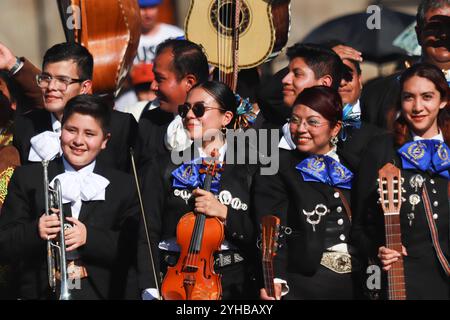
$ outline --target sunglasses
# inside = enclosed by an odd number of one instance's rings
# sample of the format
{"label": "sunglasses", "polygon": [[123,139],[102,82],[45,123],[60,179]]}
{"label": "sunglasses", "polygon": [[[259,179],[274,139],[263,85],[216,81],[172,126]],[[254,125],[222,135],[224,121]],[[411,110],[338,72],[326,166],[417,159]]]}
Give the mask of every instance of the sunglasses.
{"label": "sunglasses", "polygon": [[197,102],[192,105],[189,103],[185,103],[181,105],[178,106],[178,112],[181,117],[184,118],[187,116],[188,112],[192,109],[193,114],[194,113],[195,117],[199,118],[203,116],[206,111],[211,109],[215,109],[223,111],[227,111],[226,110],[222,108],[212,107],[208,107],[202,102]]}

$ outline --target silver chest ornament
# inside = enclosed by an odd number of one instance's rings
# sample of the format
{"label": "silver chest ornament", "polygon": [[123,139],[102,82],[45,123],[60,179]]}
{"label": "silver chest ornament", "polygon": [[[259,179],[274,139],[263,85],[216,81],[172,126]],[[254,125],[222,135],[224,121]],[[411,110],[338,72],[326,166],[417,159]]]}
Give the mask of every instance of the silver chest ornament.
{"label": "silver chest ornament", "polygon": [[[318,204],[313,211],[310,212],[303,210],[303,214],[307,217],[307,222],[312,225],[313,230],[315,233],[315,225],[319,224],[321,220],[322,216],[323,216],[330,211],[324,204]],[[317,216],[316,218],[314,217]]]}
{"label": "silver chest ornament", "polygon": [[419,189],[422,188],[423,185],[425,181],[425,178],[419,174],[416,174],[411,177],[409,181],[411,188],[412,188],[416,191],[414,192],[418,192]]}
{"label": "silver chest ornament", "polygon": [[[415,174],[410,178],[409,182],[411,187],[415,192],[419,192],[425,182],[425,178],[421,175],[419,174]],[[412,209],[412,211],[414,211],[416,206],[421,202],[421,198],[419,194],[411,194],[408,199],[408,201],[411,205]],[[414,212],[410,212],[412,213],[407,214],[407,217],[409,222],[409,226],[412,227],[413,222],[415,218],[415,216]]]}
{"label": "silver chest ornament", "polygon": [[233,197],[231,193],[227,190],[222,190],[217,197],[219,201],[223,204],[227,206],[231,206],[233,209],[246,211],[248,209],[248,205],[241,200],[241,199],[237,197]]}
{"label": "silver chest ornament", "polygon": [[419,195],[417,194],[411,194],[409,197],[409,203],[411,204],[412,208],[412,210],[414,210],[416,205],[420,203],[421,199]]}
{"label": "silver chest ornament", "polygon": [[187,204],[188,204],[188,200],[191,198],[192,194],[188,190],[184,189],[183,190],[175,189],[174,192],[174,196],[182,198],[186,203]]}

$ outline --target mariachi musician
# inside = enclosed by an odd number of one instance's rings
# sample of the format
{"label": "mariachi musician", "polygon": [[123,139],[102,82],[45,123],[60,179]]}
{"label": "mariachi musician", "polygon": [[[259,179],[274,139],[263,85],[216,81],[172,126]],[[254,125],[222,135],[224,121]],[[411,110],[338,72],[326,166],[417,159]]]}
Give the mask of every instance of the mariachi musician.
{"label": "mariachi musician", "polygon": [[[361,161],[360,174],[355,186],[355,213],[353,237],[361,252],[370,257],[380,259],[385,271],[397,266],[394,263],[403,255],[404,274],[406,293],[406,299],[439,299],[448,300],[450,296],[449,278],[450,274],[449,259],[449,210],[448,194],[450,138],[449,125],[450,121],[449,110],[449,88],[444,75],[439,68],[430,64],[420,63],[404,71],[400,79],[400,114],[395,123],[395,131],[393,135],[380,136],[369,144],[366,154]],[[383,214],[377,201],[379,197],[376,190],[378,170],[390,162],[401,169],[402,185],[404,202],[401,204],[400,213],[402,252],[386,248]],[[387,287],[383,284],[383,292]]]}
{"label": "mariachi musician", "polygon": [[[292,141],[297,145],[295,150],[280,150],[280,168],[276,175],[258,175],[255,180],[255,210],[259,222],[264,215],[275,215],[279,217],[284,231],[280,236],[280,245],[274,261],[274,282],[276,299],[282,298],[291,300],[302,299],[353,299],[359,297],[360,292],[358,256],[354,246],[349,240],[352,219],[350,194],[357,161],[354,156],[339,149],[337,137],[342,125],[342,101],[336,90],[325,86],[315,86],[303,90],[295,100],[289,125]],[[274,299],[268,297],[266,289],[261,289],[261,299]]]}
{"label": "mariachi musician", "polygon": [[[255,235],[250,204],[250,193],[252,169],[248,164],[237,164],[229,149],[233,147],[227,144],[225,137],[227,131],[226,127],[233,127],[237,106],[235,95],[224,83],[209,81],[197,85],[188,94],[186,102],[179,106],[179,113],[183,120],[183,124],[194,142],[191,146],[180,152],[168,153],[151,163],[143,182],[144,206],[146,211],[149,234],[153,247],[153,257],[157,267],[164,275],[168,267],[174,267],[177,261],[182,263],[185,258],[179,255],[185,245],[189,247],[189,243],[177,243],[177,225],[185,214],[192,211],[199,215],[205,215],[210,219],[218,219],[223,226],[224,234],[216,252],[212,252],[211,265],[213,272],[221,276],[221,292],[201,292],[194,286],[194,294],[190,297],[185,291],[178,295],[172,293],[172,288],[165,292],[166,282],[172,281],[165,276],[162,286],[162,294],[165,299],[202,299],[200,297],[210,297],[204,299],[234,299],[255,298],[253,270],[256,252]],[[144,300],[158,297],[157,286],[151,273],[149,263],[150,259],[143,227],[139,235],[138,252],[139,278]],[[211,153],[214,149],[218,150],[218,159],[221,170],[213,178],[210,192],[203,190],[205,175],[199,171],[204,167],[202,160],[211,158]]]}

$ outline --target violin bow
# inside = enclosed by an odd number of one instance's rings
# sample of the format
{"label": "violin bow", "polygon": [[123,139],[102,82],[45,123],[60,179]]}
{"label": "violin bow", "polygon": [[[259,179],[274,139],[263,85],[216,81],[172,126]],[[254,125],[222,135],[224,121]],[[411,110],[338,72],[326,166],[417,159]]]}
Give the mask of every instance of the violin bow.
{"label": "violin bow", "polygon": [[162,300],[162,297],[159,284],[158,278],[155,269],[156,271],[153,255],[147,224],[141,193],[138,180],[137,171],[134,158],[134,153],[133,148],[130,148],[131,162],[134,176],[136,184],[140,206],[140,209],[143,220],[146,237],[149,254],[150,258],[150,262],[152,266],[152,271],[155,282],[156,288],[158,292],[158,300]]}

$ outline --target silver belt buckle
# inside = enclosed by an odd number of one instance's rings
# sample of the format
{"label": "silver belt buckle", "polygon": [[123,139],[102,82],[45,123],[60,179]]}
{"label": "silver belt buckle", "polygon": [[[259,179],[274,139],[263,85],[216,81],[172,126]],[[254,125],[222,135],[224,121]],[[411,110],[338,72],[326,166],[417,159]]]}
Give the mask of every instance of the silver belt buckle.
{"label": "silver belt buckle", "polygon": [[329,269],[337,273],[341,274],[352,273],[352,258],[350,254],[341,252],[324,252],[321,260],[320,264]]}

